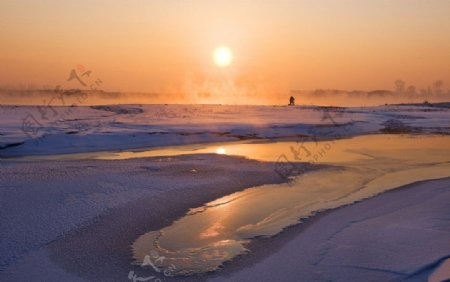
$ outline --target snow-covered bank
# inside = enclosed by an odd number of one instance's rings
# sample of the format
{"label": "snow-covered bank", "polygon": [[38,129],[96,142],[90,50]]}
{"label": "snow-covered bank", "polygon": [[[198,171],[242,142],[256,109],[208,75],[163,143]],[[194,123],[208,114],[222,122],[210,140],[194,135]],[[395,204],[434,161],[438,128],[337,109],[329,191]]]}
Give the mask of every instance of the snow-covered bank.
{"label": "snow-covered bank", "polygon": [[26,281],[38,278],[42,281],[72,281],[76,278],[100,281],[126,281],[130,270],[142,273],[141,267],[130,266],[131,253],[129,246],[139,235],[151,228],[160,228],[184,214],[190,208],[242,189],[267,183],[279,183],[285,180],[275,172],[274,165],[241,158],[216,155],[192,155],[190,156],[162,157],[115,161],[91,160],[85,161],[14,162],[2,161],[0,184],[0,281]]}
{"label": "snow-covered bank", "polygon": [[381,132],[410,132],[450,134],[450,107],[444,105],[394,105],[360,108],[341,108],[306,106],[239,106],[205,105],[127,105],[84,107],[53,107],[1,106],[0,111],[0,157],[9,157],[25,155],[38,155],[126,149],[248,139],[297,139],[301,137],[324,138],[335,136],[350,136]]}
{"label": "snow-covered bank", "polygon": [[253,254],[239,258],[217,275],[211,281],[425,281],[450,255],[450,180],[450,178],[438,180],[420,182],[403,187],[364,201],[323,214],[303,224],[290,228],[277,237],[261,240],[250,247]]}
{"label": "snow-covered bank", "polygon": [[[276,173],[276,165],[265,161],[275,161],[280,155],[289,154],[289,161],[295,156],[297,144],[278,144],[272,152],[274,158],[257,161],[235,157],[202,154],[178,156],[162,154],[157,157],[124,160],[18,161],[1,158],[32,154],[48,154],[134,148],[243,139],[260,139],[265,142],[274,140],[307,137],[320,139],[338,138],[370,132],[381,133],[450,133],[449,109],[445,106],[413,105],[386,106],[373,108],[345,108],[236,106],[124,105],[116,106],[58,108],[58,111],[72,110],[52,124],[53,112],[46,112],[48,119],[37,128],[29,127],[33,119],[21,119],[24,113],[28,117],[40,118],[43,110],[35,107],[1,108],[0,157],[0,280],[24,280],[71,281],[84,280],[107,281],[128,281],[135,275],[146,278],[158,273],[130,265],[132,256],[130,245],[137,237],[151,230],[159,230],[182,216],[190,209],[247,187],[285,181]],[[385,280],[409,277],[421,280],[450,253],[444,243],[449,241],[449,209],[443,204],[449,201],[448,179],[441,182],[427,182],[402,190],[401,194],[384,194],[382,200],[372,200],[327,213],[269,239],[252,243],[252,255],[240,258],[226,265],[225,271],[214,275],[206,274],[190,277],[191,281],[228,278],[238,279],[290,281],[305,277],[305,281],[342,280]],[[384,153],[367,152],[362,161],[379,157],[380,170],[390,170],[385,159],[400,155],[395,164],[410,158],[426,167],[426,171],[413,170],[410,174],[425,179],[444,177],[435,175],[444,167],[438,165],[440,161],[421,162],[420,156],[436,156],[448,165],[448,142],[438,142],[426,147],[418,134],[410,138],[419,148],[406,150],[405,142],[394,146],[386,140],[378,139],[372,143]],[[314,140],[310,144],[323,159],[336,158],[339,144],[326,152],[325,144],[345,140],[329,140],[322,142]],[[406,172],[388,179],[393,188],[410,182],[397,183],[398,178],[414,181]],[[355,179],[329,178],[320,178],[336,184],[355,183]],[[332,188],[319,190],[315,199],[326,200],[324,196]],[[233,151],[232,144],[219,149]],[[189,280],[160,276],[166,280]],[[335,212],[339,215],[321,223]],[[313,182],[302,187],[319,187]],[[438,135],[431,138],[444,139],[449,137]],[[274,258],[273,266],[264,262]],[[260,211],[268,206],[255,205]],[[352,155],[359,146],[351,146]],[[312,168],[301,163],[300,168]],[[363,145],[373,144],[364,140]],[[253,143],[251,149],[259,147]],[[297,259],[299,265],[291,263]]]}
{"label": "snow-covered bank", "polygon": [[0,214],[1,237],[0,246],[0,281],[129,281],[130,270],[140,278],[155,276],[166,281],[263,281],[395,281],[405,278],[409,281],[424,281],[450,253],[450,223],[448,203],[450,199],[450,179],[435,180],[412,184],[358,203],[319,215],[272,238],[256,240],[250,247],[252,253],[226,264],[225,268],[217,273],[187,278],[172,278],[130,264],[131,252],[129,244],[142,233],[150,229],[162,228],[191,208],[230,193],[251,186],[282,181],[274,171],[273,165],[245,159],[216,155],[185,156],[109,161],[6,162],[2,168],[0,198],[2,210]]}

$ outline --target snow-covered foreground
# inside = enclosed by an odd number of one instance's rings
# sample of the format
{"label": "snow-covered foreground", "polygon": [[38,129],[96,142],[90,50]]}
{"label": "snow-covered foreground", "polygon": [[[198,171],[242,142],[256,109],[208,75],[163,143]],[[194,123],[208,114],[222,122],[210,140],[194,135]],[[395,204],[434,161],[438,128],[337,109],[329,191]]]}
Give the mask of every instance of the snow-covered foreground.
{"label": "snow-covered foreground", "polygon": [[[207,154],[150,157],[121,160],[74,160],[66,161],[44,160],[35,161],[8,159],[16,156],[41,155],[150,147],[248,139],[277,140],[295,140],[299,138],[328,139],[372,133],[391,133],[450,134],[450,110],[447,106],[407,105],[366,108],[272,107],[267,106],[173,105],[123,105],[119,106],[42,108],[34,107],[0,107],[0,281],[141,281],[156,280],[201,281],[205,280],[256,281],[386,281],[406,278],[415,281],[424,281],[450,254],[450,209],[450,179],[435,180],[416,184],[314,217],[307,222],[290,228],[273,238],[255,240],[250,246],[251,254],[232,261],[222,271],[186,278],[167,277],[162,273],[131,265],[132,257],[131,243],[149,230],[159,230],[181,217],[189,210],[226,195],[250,187],[286,181],[277,171],[274,163],[252,160],[234,156]],[[302,172],[322,167],[299,164]]]}
{"label": "snow-covered foreground", "polygon": [[225,265],[224,270],[211,274],[185,278],[166,277],[163,273],[132,265],[130,243],[145,232],[163,227],[184,215],[187,210],[230,193],[266,183],[279,183],[284,180],[275,172],[273,164],[219,155],[187,155],[110,161],[104,160],[25,162],[5,161],[2,166],[0,198],[1,211],[0,281],[131,281],[135,278],[155,277],[165,281],[395,281],[406,278],[410,281],[425,281],[450,254],[450,209],[450,178],[413,184],[349,206],[314,217],[305,223],[295,226],[272,238],[255,240],[250,246],[251,255],[243,256]]}
{"label": "snow-covered foreground", "polygon": [[0,281],[24,281],[37,279],[41,281],[56,281],[84,279],[108,281],[125,281],[132,270],[139,272],[142,268],[131,266],[130,244],[140,235],[153,228],[160,228],[181,216],[191,207],[199,206],[218,197],[249,187],[270,183],[279,183],[284,180],[275,172],[273,165],[246,159],[216,155],[193,155],[186,156],[110,161],[97,160],[77,161],[20,162],[2,161],[0,180],[0,227]]}
{"label": "snow-covered foreground", "polygon": [[[426,281],[446,259],[450,258],[450,178],[417,183],[378,196],[368,200],[327,213],[307,223],[288,230],[278,238],[272,238],[272,245],[262,240],[258,244],[267,248],[262,250],[255,247],[258,256],[251,258],[242,257],[240,264],[251,265],[246,268],[232,265],[234,273],[213,279],[212,281],[374,281]],[[436,280],[427,280],[433,282],[449,281],[448,263],[446,272],[442,269],[443,275],[435,275]]]}
{"label": "snow-covered foreground", "polygon": [[131,105],[80,107],[50,107],[4,106],[0,107],[0,157],[7,157],[23,155],[42,155],[107,150],[117,150],[135,148],[250,139],[296,139],[307,136],[314,138],[328,138],[385,132],[450,133],[450,107],[447,103],[438,105],[396,105],[361,108],[339,108],[304,106],[233,106],[211,105]]}
{"label": "snow-covered foreground", "polygon": [[[158,265],[162,269],[170,269],[174,275],[190,275],[214,271],[227,262],[247,253],[247,247],[254,239],[262,237],[274,237],[288,227],[297,224],[321,211],[329,210],[369,198],[386,191],[419,181],[450,177],[450,136],[421,136],[377,134],[354,137],[349,139],[329,140],[314,142],[304,142],[298,155],[303,158],[310,151],[311,163],[323,164],[320,170],[301,173],[286,184],[275,184],[249,188],[223,197],[191,210],[182,218],[159,230],[152,229],[138,238],[133,244],[133,257],[141,264],[147,255],[155,251],[166,259]],[[296,149],[296,142],[278,142],[274,143],[250,144],[222,146],[223,151],[232,155],[237,153],[252,159],[267,161],[275,161],[284,148],[287,156],[290,148]],[[319,153],[315,161],[313,156],[314,148],[324,148],[323,153]]]}

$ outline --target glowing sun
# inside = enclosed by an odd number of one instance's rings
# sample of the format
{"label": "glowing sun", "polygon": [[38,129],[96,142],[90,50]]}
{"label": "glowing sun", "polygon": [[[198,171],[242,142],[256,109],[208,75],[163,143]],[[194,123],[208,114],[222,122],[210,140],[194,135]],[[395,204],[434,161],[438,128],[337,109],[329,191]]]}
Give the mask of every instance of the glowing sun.
{"label": "glowing sun", "polygon": [[225,67],[231,64],[233,57],[231,50],[228,47],[224,46],[223,46],[216,48],[213,54],[213,58],[215,63],[220,67]]}

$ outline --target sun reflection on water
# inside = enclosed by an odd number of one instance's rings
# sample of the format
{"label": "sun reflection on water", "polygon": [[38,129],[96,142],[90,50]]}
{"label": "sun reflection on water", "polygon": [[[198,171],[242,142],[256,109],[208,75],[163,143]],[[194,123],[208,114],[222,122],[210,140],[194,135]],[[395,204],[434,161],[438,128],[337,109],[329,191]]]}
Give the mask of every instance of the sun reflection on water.
{"label": "sun reflection on water", "polygon": [[219,148],[217,148],[216,151],[217,154],[226,154],[226,152],[225,148],[221,147]]}

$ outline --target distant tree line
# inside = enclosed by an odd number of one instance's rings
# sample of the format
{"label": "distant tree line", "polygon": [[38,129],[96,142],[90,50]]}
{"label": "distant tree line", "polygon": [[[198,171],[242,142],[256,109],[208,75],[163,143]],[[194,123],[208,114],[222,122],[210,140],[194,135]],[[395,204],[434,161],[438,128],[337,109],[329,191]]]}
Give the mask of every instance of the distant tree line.
{"label": "distant tree line", "polygon": [[[406,86],[406,82],[404,81],[399,79],[394,82],[394,93],[399,94],[406,94],[409,96],[417,96],[419,93],[421,96],[434,95],[445,95],[445,91],[443,89],[444,81],[442,80],[436,80],[432,85],[425,88],[421,88],[419,92],[414,85],[412,85]],[[449,89],[448,94],[450,94],[450,90]]]}

